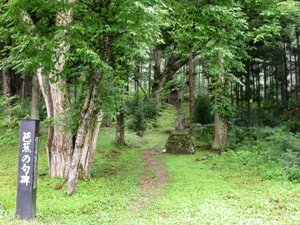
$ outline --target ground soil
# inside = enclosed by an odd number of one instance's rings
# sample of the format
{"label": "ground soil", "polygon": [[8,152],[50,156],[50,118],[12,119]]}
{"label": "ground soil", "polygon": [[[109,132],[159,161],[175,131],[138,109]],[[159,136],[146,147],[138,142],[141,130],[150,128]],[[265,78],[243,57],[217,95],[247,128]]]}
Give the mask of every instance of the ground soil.
{"label": "ground soil", "polygon": [[161,191],[168,182],[168,176],[165,168],[159,158],[159,154],[161,154],[158,149],[149,149],[141,151],[141,155],[144,159],[144,167],[143,172],[141,176],[141,181],[139,184],[139,188],[141,191],[143,197],[133,203],[128,208],[134,213],[138,212],[145,207],[152,201],[159,198]]}

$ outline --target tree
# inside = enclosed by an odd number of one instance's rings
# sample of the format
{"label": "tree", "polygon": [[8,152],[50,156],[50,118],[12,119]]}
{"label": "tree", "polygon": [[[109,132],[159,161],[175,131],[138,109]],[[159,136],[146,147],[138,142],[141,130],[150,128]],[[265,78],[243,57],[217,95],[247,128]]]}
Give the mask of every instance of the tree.
{"label": "tree", "polygon": [[190,121],[192,122],[193,115],[195,110],[195,89],[196,84],[194,68],[194,59],[192,53],[190,53],[189,58],[189,73],[188,71],[189,78],[189,109]]}
{"label": "tree", "polygon": [[[34,0],[30,5],[21,0],[15,0],[8,4],[6,19],[14,22],[14,42],[8,62],[18,68],[20,72],[27,70],[36,73],[46,105],[48,118],[51,123],[48,130],[47,147],[50,177],[59,176],[68,180],[68,193],[72,194],[75,189],[78,177],[88,178],[92,156],[95,151],[95,145],[99,130],[101,102],[103,100],[101,94],[105,88],[102,81],[113,74],[113,68],[110,64],[114,50],[121,46],[131,52],[133,48],[136,54],[141,54],[140,49],[145,46],[144,42],[153,40],[158,37],[159,16],[162,12],[157,1],[141,1],[130,5],[128,0],[96,2],[89,3],[73,1],[46,3]],[[73,80],[82,81],[76,86],[81,90],[75,101],[72,91]],[[68,118],[67,113],[72,114],[72,119]]]}
{"label": "tree", "polygon": [[37,76],[33,76],[32,79],[32,88],[31,105],[31,118],[39,120],[39,108],[40,96],[40,92],[38,80]]}
{"label": "tree", "polygon": [[230,90],[231,83],[239,82],[233,72],[240,72],[244,71],[242,60],[246,56],[244,39],[245,35],[244,31],[247,25],[240,8],[232,2],[225,2],[227,3],[215,5],[208,5],[202,10],[204,20],[203,24],[204,24],[207,36],[211,38],[206,47],[202,50],[207,58],[208,73],[212,81],[210,94],[213,100],[213,110],[215,114],[215,135],[212,148],[219,151],[224,151],[228,144],[227,138],[228,128],[228,120],[232,114],[233,108],[231,107]]}

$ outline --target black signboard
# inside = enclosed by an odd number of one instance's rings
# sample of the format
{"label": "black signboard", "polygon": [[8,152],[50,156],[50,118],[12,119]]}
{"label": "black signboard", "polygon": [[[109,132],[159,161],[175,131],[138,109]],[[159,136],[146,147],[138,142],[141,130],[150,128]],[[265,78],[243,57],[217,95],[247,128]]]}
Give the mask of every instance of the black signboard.
{"label": "black signboard", "polygon": [[39,120],[22,120],[20,124],[19,137],[19,152],[18,175],[17,184],[18,182],[17,196],[16,215],[18,219],[30,220],[34,219],[36,211],[36,201],[37,179],[37,173],[38,151],[38,140]]}

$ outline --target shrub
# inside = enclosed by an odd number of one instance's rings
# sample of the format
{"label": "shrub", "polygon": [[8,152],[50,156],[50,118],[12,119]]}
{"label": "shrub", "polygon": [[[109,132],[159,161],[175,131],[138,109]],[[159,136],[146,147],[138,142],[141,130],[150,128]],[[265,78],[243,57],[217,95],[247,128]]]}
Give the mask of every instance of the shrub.
{"label": "shrub", "polygon": [[209,124],[203,125],[199,124],[195,124],[191,126],[191,131],[193,135],[198,141],[203,142],[209,144],[212,142],[214,135],[214,124]]}
{"label": "shrub", "polygon": [[210,100],[209,96],[205,95],[200,95],[196,98],[195,105],[195,111],[193,117],[193,122],[195,123],[199,123],[203,125],[213,123],[213,118]]}
{"label": "shrub", "polygon": [[30,110],[29,106],[29,102],[24,100],[21,101],[18,96],[4,96],[0,97],[0,108],[5,109],[0,111],[0,127],[5,128],[13,128],[18,127],[18,126],[20,119],[25,119],[23,118],[29,117]]}
{"label": "shrub", "polygon": [[[257,166],[265,177],[271,178],[275,178],[284,177],[289,180],[300,180],[300,135],[287,132],[281,128],[271,128],[267,127],[263,128],[259,128],[255,127],[250,129],[238,127],[237,129],[235,126],[233,134],[231,131],[229,136],[237,142],[233,144],[231,143],[230,148],[236,151],[244,151],[257,152],[259,156],[261,156],[263,160],[262,163],[257,164]],[[281,173],[284,171],[284,174]]]}
{"label": "shrub", "polygon": [[29,117],[29,114],[30,110],[29,105],[30,105],[28,101],[21,100],[16,96],[4,96],[0,97],[0,108],[2,109],[0,112],[0,145],[6,144],[16,144],[18,140],[17,136],[16,138],[17,133],[17,129],[19,125],[19,121],[22,119]]}
{"label": "shrub", "polygon": [[153,99],[147,98],[142,99],[144,100],[139,100],[135,99],[126,106],[125,113],[129,116],[129,120],[127,124],[129,129],[137,133],[137,135],[142,136],[143,136],[146,130],[149,125],[155,126],[157,118],[158,118],[160,109],[158,105]]}
{"label": "shrub", "polygon": [[285,111],[284,116],[287,122],[286,123],[287,129],[292,132],[300,132],[300,100],[298,99],[294,100],[290,100],[289,102],[289,106],[288,110]]}
{"label": "shrub", "polygon": [[265,104],[260,107],[255,103],[251,103],[250,116],[250,122],[249,119],[249,113],[247,107],[239,106],[236,109],[234,121],[234,124],[240,126],[266,126],[275,127],[281,125],[283,122],[283,118],[282,113],[283,109],[282,107],[278,105],[278,103],[274,101],[274,103],[270,105],[269,106],[270,103]]}

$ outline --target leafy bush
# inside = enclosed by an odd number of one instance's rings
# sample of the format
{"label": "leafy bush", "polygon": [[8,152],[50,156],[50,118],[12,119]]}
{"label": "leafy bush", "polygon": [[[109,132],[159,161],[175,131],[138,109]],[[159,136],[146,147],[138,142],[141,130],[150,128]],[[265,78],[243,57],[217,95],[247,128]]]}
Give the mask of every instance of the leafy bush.
{"label": "leafy bush", "polygon": [[300,100],[298,99],[294,100],[290,100],[288,106],[289,104],[289,106],[288,110],[284,112],[284,116],[287,122],[286,121],[286,126],[289,131],[294,132],[300,132]]}
{"label": "leafy bush", "polygon": [[7,128],[9,128],[18,127],[18,126],[20,119],[23,119],[28,117],[30,112],[29,104],[30,103],[24,100],[22,101],[17,97],[19,96],[3,96],[1,97],[0,98],[0,108],[5,109],[0,111],[0,127]]}
{"label": "leafy bush", "polygon": [[[236,151],[247,151],[254,152],[258,153],[260,157],[262,157],[263,161],[257,164],[263,174],[269,178],[273,178],[284,177],[289,180],[300,180],[300,135],[287,132],[281,128],[268,128],[270,127],[260,128],[255,127],[250,129],[242,128],[235,128],[235,133],[231,133],[230,136],[233,136],[237,142],[235,144],[231,144],[231,149],[234,149]],[[285,173],[282,176],[282,171]],[[276,164],[278,166],[273,166]]]}
{"label": "leafy bush", "polygon": [[262,103],[260,108],[257,103],[252,103],[250,111],[250,125],[249,122],[249,113],[246,107],[238,106],[236,110],[236,114],[234,120],[234,124],[240,126],[266,126],[275,127],[285,125],[289,131],[296,133],[296,132],[300,132],[300,102],[299,98],[295,99],[291,99],[286,106],[280,101],[276,99],[272,99],[268,101]]}
{"label": "leafy bush", "polygon": [[19,123],[20,120],[28,117],[30,110],[28,101],[21,100],[16,96],[1,96],[0,99],[0,106],[3,110],[0,111],[0,145],[6,144],[16,144],[18,140],[16,136]]}
{"label": "leafy bush", "polygon": [[206,144],[210,144],[212,142],[214,135],[214,124],[208,124],[204,125],[198,124],[193,124],[191,127],[191,131],[193,135],[198,141],[208,143]]}
{"label": "leafy bush", "polygon": [[154,100],[149,98],[146,98],[142,100],[144,101],[135,99],[126,106],[125,113],[129,116],[129,120],[127,124],[129,129],[137,133],[137,135],[142,136],[143,136],[148,126],[153,125],[151,126],[155,126],[156,122],[157,117],[158,118],[160,109],[158,105]]}
{"label": "leafy bush", "polygon": [[241,106],[237,107],[235,114],[234,123],[235,125],[240,126],[268,126],[273,127],[280,126],[283,122],[283,118],[282,114],[283,108],[275,101],[271,102],[268,102],[260,107],[255,103],[251,103],[250,116],[250,120],[252,121],[249,121],[249,113],[247,107],[243,107]]}
{"label": "leafy bush", "polygon": [[209,96],[205,95],[200,95],[196,98],[195,105],[195,111],[193,117],[193,122],[195,123],[199,123],[203,125],[213,123],[213,118],[210,100]]}
{"label": "leafy bush", "polygon": [[246,142],[252,142],[264,139],[276,133],[276,129],[268,127],[262,127],[264,128],[258,127],[246,127],[236,126],[231,124],[230,128],[229,129],[228,137],[230,146],[230,148],[234,148],[239,146],[242,142],[243,145]]}
{"label": "leafy bush", "polygon": [[270,142],[270,145],[268,146],[266,154],[267,154],[269,158],[272,158],[279,161],[280,163],[284,168],[286,172],[286,175],[289,180],[300,180],[300,134],[296,135],[291,133],[282,132],[284,131],[280,130],[278,132],[271,136],[266,139]]}

